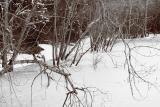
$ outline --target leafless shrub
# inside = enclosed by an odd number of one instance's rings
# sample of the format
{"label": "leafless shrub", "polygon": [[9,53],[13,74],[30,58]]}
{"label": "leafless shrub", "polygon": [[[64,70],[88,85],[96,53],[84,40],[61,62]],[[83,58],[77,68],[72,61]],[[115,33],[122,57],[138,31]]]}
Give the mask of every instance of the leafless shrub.
{"label": "leafless shrub", "polygon": [[[132,96],[135,98],[136,98],[135,95],[136,91],[141,98],[142,96],[141,92],[137,85],[137,81],[140,81],[144,83],[148,86],[148,90],[150,86],[151,86],[158,90],[159,92],[159,90],[155,84],[148,80],[140,74],[138,72],[135,68],[132,62],[134,57],[132,54],[133,49],[137,47],[133,47],[131,48],[129,44],[129,42],[128,44],[124,38],[122,38],[123,36],[122,30],[121,29],[123,28],[119,27],[119,34],[123,43],[125,47],[124,51],[125,59],[125,64],[124,64],[127,69],[128,73],[128,80],[130,87]],[[158,50],[159,50],[159,49],[152,47],[149,46],[148,48],[152,48]]]}

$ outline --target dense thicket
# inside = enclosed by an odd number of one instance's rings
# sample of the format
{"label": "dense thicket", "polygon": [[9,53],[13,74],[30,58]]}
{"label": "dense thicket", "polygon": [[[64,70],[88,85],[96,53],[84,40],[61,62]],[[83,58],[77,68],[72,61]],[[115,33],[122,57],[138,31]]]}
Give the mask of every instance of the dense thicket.
{"label": "dense thicket", "polygon": [[[23,0],[12,0],[9,2],[8,13],[9,11],[8,16],[9,29],[8,29],[12,38],[13,45],[17,46],[16,45],[18,39],[19,40],[21,36],[22,32],[24,32],[23,42],[22,42],[21,46],[23,51],[27,49],[30,46],[37,46],[37,42],[40,43],[49,43],[53,42],[55,43],[62,42],[66,43],[75,42],[79,39],[81,34],[85,31],[86,28],[88,23],[90,23],[93,18],[94,2],[89,0],[47,0],[41,1]],[[5,2],[1,3],[1,23],[3,23],[4,22],[5,12],[4,6]],[[0,35],[1,47],[3,44],[2,40],[3,31]],[[4,29],[3,24],[0,29]],[[27,23],[26,25],[26,20],[28,20]],[[30,17],[29,20],[27,18]]]}
{"label": "dense thicket", "polygon": [[[3,48],[4,41],[2,36],[8,33],[8,43],[12,44],[12,48],[16,47],[18,42],[16,41],[21,39],[21,35],[24,35],[22,41],[23,39],[20,50],[23,51],[29,50],[25,53],[33,53],[30,51],[34,50],[37,54],[42,48],[38,47],[38,43],[50,43],[54,44],[61,43],[65,43],[69,44],[71,42],[76,42],[80,37],[82,33],[86,30],[88,25],[93,21],[99,18],[100,20],[88,31],[91,36],[92,45],[99,44],[99,41],[101,46],[107,45],[111,44],[107,41],[114,41],[114,39],[118,37],[129,38],[142,37],[147,34],[154,33],[160,33],[160,0],[10,0],[8,5],[8,9],[6,11],[6,2],[4,1],[0,2],[1,6],[0,11],[1,15],[0,20],[1,21],[0,44],[1,48]],[[5,24],[6,22],[6,18],[8,18],[7,22],[8,26],[7,28]],[[32,46],[37,48],[29,48]],[[5,12],[8,11],[8,14]]]}

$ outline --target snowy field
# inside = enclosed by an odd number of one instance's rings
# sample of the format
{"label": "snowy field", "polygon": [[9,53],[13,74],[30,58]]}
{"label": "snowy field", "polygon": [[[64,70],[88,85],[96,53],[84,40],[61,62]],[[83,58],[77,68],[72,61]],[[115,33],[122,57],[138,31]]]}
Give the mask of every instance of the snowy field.
{"label": "snowy field", "polygon": [[[130,53],[132,58],[131,62],[134,68],[140,76],[150,83],[147,83],[135,77],[135,81],[136,86],[133,86],[133,96],[131,89],[128,78],[129,74],[127,69],[126,58],[125,53],[128,54],[128,49],[122,41],[120,40],[115,44],[111,52],[86,53],[82,59],[78,66],[66,67],[66,70],[70,72],[72,81],[79,87],[88,87],[93,95],[93,107],[159,107],[160,103],[160,60],[160,37],[146,37],[148,38],[130,40],[126,40],[126,43],[128,43],[131,49]],[[61,76],[59,76],[56,74],[52,74],[54,81],[50,81],[50,84],[48,84],[48,80],[46,74],[41,74],[33,83],[34,77],[39,74],[39,69],[38,65],[34,64],[26,64],[22,65],[15,65],[15,72],[10,73],[0,77],[0,107],[32,107],[50,107],[61,107],[65,98],[66,93],[65,88],[64,82]],[[51,46],[47,45],[40,45],[46,49],[40,54],[45,55],[47,63],[50,64],[52,56],[51,55]],[[17,59],[29,59],[33,57],[26,55],[19,55]],[[87,39],[84,47],[86,48],[89,43],[88,39]]]}

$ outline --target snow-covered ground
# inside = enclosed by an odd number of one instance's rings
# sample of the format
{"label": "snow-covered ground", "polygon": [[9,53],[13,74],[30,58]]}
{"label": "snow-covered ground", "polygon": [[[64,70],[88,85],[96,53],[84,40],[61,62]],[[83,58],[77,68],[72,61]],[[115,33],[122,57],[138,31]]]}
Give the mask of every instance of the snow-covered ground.
{"label": "snow-covered ground", "polygon": [[[72,73],[71,78],[76,86],[81,87],[92,87],[89,91],[94,91],[93,102],[94,100],[93,107],[159,107],[160,103],[159,101],[160,97],[160,43],[160,37],[149,37],[147,38],[130,40],[126,40],[131,48],[131,62],[133,66],[139,75],[154,85],[150,85],[139,79],[135,79],[137,90],[134,87],[133,91],[134,95],[133,97],[131,93],[131,89],[128,78],[128,74],[126,62],[125,51],[125,47],[124,43],[120,40],[115,44],[111,52],[86,53],[82,59],[78,66],[67,67],[66,69],[71,73]],[[39,69],[38,65],[34,64],[15,65],[15,72],[10,73],[0,77],[0,107],[31,107],[31,103],[33,107],[61,107],[65,98],[66,93],[65,88],[64,82],[61,76],[55,74],[51,74],[54,80],[50,82],[50,84],[48,87],[48,80],[46,74],[43,74],[37,77],[32,86],[32,83],[35,77],[39,73]],[[46,49],[41,53],[46,56],[47,63],[51,63],[51,46],[47,45],[40,45]],[[33,56],[23,55],[19,55],[17,59],[29,59]],[[86,48],[89,42],[87,38],[84,47]]]}

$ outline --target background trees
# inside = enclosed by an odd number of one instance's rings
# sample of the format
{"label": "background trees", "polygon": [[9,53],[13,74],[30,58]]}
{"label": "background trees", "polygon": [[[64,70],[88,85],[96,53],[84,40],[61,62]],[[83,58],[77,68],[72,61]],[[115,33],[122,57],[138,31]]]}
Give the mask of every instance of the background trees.
{"label": "background trees", "polygon": [[[108,51],[108,46],[114,44],[116,38],[137,38],[146,36],[149,34],[155,34],[159,33],[160,29],[159,24],[159,13],[160,15],[159,6],[159,0],[102,0],[103,2],[103,21],[95,26],[97,26],[96,31],[97,31],[97,35],[96,33],[92,34],[92,39],[96,45],[94,50],[98,50],[101,49],[105,51]],[[97,30],[98,28],[101,30]],[[96,44],[95,42],[96,40]]]}
{"label": "background trees", "polygon": [[[12,61],[10,63],[14,60],[19,52],[23,53],[32,54],[39,54],[43,49],[37,44],[42,43],[52,44],[53,49],[53,65],[59,65],[59,61],[66,59],[76,48],[78,51],[80,41],[89,33],[91,40],[91,50],[101,50],[108,51],[108,46],[112,46],[117,38],[132,38],[144,36],[151,33],[159,33],[160,29],[159,16],[160,13],[159,8],[159,1],[155,0],[151,1],[152,0],[143,1],[145,0],[119,0],[121,1],[113,0],[53,0],[21,0],[23,1],[15,0],[8,1],[1,1],[1,31],[0,37],[3,63],[4,68],[7,62]],[[68,45],[73,42],[76,43],[72,50],[68,54]],[[6,53],[9,53],[9,51],[13,51],[11,59],[8,59]]]}

